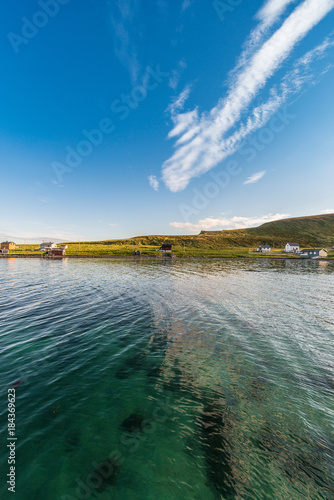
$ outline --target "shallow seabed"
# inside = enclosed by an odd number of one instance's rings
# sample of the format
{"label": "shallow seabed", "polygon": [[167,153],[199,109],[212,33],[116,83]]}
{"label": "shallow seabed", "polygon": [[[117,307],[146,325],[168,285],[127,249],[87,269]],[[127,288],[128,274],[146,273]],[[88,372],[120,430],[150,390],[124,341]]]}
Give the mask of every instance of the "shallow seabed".
{"label": "shallow seabed", "polygon": [[128,500],[211,499],[334,499],[334,341],[334,262],[299,261],[191,260],[142,261],[88,260],[40,261],[30,259],[7,259],[0,262],[0,283],[1,425],[0,498],[15,498],[7,489],[4,478],[9,471],[6,446],[7,430],[7,390],[16,383],[16,500],[82,499],[87,498]]}

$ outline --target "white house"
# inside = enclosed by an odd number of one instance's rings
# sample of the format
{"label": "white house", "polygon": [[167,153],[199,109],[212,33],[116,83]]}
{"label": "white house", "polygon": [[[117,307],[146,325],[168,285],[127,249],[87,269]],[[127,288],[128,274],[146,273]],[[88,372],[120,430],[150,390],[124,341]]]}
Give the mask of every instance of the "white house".
{"label": "white house", "polygon": [[56,243],[48,242],[43,242],[40,246],[40,251],[45,251],[49,249],[56,248],[57,248],[57,244]]}
{"label": "white house", "polygon": [[272,252],[271,251],[271,247],[268,245],[261,245],[257,248],[257,252],[266,253]]}
{"label": "white house", "polygon": [[300,251],[300,245],[297,243],[292,242],[288,242],[285,247],[285,252],[291,252],[295,253]]}

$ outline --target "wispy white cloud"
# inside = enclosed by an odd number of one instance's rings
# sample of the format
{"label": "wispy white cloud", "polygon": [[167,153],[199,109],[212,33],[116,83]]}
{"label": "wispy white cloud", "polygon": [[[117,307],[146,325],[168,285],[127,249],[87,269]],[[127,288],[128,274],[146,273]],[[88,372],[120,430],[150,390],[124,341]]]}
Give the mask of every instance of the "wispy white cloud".
{"label": "wispy white cloud", "polygon": [[328,50],[334,46],[333,33],[323,41],[324,42],[307,53],[295,62],[291,71],[288,71],[279,84],[274,86],[270,90],[270,98],[262,104],[254,108],[248,117],[245,123],[240,123],[236,132],[227,138],[224,142],[225,149],[224,153],[225,157],[230,155],[237,151],[245,138],[252,133],[264,126],[273,116],[279,109],[295,96],[299,97],[308,86],[315,85],[326,72],[333,66],[326,63],[323,69],[318,69],[315,73],[310,66],[315,59],[319,60],[324,58]]}
{"label": "wispy white cloud", "polygon": [[187,65],[185,59],[181,59],[178,63],[176,68],[171,71],[170,74],[169,81],[168,85],[174,90],[177,88],[182,74]]}
{"label": "wispy white cloud", "polygon": [[[242,64],[236,74],[226,97],[221,99],[216,106],[208,113],[203,113],[200,117],[195,109],[192,115],[183,114],[180,121],[174,119],[174,128],[169,134],[169,138],[182,134],[176,144],[177,148],[174,154],[163,164],[163,179],[168,188],[172,191],[179,191],[185,188],[191,179],[208,171],[229,155],[236,151],[238,147],[238,141],[264,124],[282,104],[290,93],[296,92],[304,82],[297,70],[292,83],[287,80],[283,80],[280,89],[273,87],[268,101],[254,109],[246,124],[241,124],[233,136],[226,138],[227,132],[239,122],[254,98],[288,57],[296,46],[316,24],[320,22],[334,7],[334,0],[304,0],[289,16],[270,38],[264,42],[246,62]],[[271,5],[271,9],[263,12],[261,24],[272,22],[278,18],[290,2],[272,0],[265,5]],[[318,53],[310,51],[311,59],[315,58]],[[184,118],[190,119],[189,124],[185,127]],[[307,61],[300,61],[300,65],[308,65]]]}
{"label": "wispy white cloud", "polygon": [[132,84],[136,84],[140,70],[140,66],[137,53],[138,52],[136,43],[133,40],[133,36],[130,34],[137,32],[133,28],[134,19],[140,5],[140,2],[133,0],[119,0],[111,3],[111,19],[114,36],[114,47],[115,53],[120,62],[128,71],[131,78]]}
{"label": "wispy white cloud", "polygon": [[255,29],[252,30],[243,47],[243,49],[235,68],[231,71],[230,76],[231,81],[246,64],[252,55],[268,34],[270,30],[279,20],[289,5],[294,3],[298,0],[267,0],[263,7],[258,12],[256,16],[259,22]]}
{"label": "wispy white cloud", "polygon": [[117,223],[109,223],[109,226],[114,227],[116,227],[120,225]]}
{"label": "wispy white cloud", "polygon": [[183,12],[189,8],[194,2],[194,0],[183,0],[182,7],[181,6],[181,11]]}
{"label": "wispy white cloud", "polygon": [[257,217],[238,216],[230,217],[207,218],[200,220],[196,223],[184,222],[173,222],[169,225],[181,231],[185,230],[192,233],[197,233],[203,230],[212,230],[235,229],[240,229],[258,226],[265,223],[282,219],[289,217],[289,214],[283,214],[277,213],[276,215],[268,214],[263,216]]}
{"label": "wispy white cloud", "polygon": [[334,209],[324,209],[326,210],[322,210],[321,213],[324,214],[334,214]]}
{"label": "wispy white cloud", "polygon": [[160,190],[159,189],[159,182],[156,177],[157,176],[151,175],[148,177],[149,183],[149,185],[156,191]]}
{"label": "wispy white cloud", "polygon": [[249,177],[243,184],[247,185],[248,184],[252,184],[256,183],[261,179],[263,178],[266,173],[266,171],[262,171],[258,172]]}
{"label": "wispy white cloud", "polygon": [[196,123],[197,123],[198,119],[198,111],[197,109],[193,110],[193,111],[176,115],[173,118],[174,124],[174,128],[169,132],[168,137],[169,138],[175,137],[183,133]]}
{"label": "wispy white cloud", "polygon": [[60,188],[61,188],[65,187],[57,181],[55,180],[50,181],[55,185]]}
{"label": "wispy white cloud", "polygon": [[[263,127],[278,110],[294,95],[300,96],[307,84],[311,86],[317,83],[324,73],[333,67],[326,63],[325,68],[316,72],[312,71],[311,65],[314,60],[324,59],[328,50],[334,46],[334,35],[332,34],[320,44],[295,62],[291,71],[288,71],[282,79],[280,84],[272,87],[270,91],[270,96],[268,100],[262,104],[254,108],[248,117],[245,123],[240,123],[238,129],[231,135],[222,142],[221,147],[223,154],[221,160],[237,151],[245,138],[250,134]],[[174,127],[169,133],[168,138],[175,137],[181,135],[175,144],[177,146],[188,141],[200,131],[198,112],[196,108],[194,111],[186,113],[176,114],[172,116]]]}
{"label": "wispy white cloud", "polygon": [[191,84],[188,84],[183,90],[172,102],[168,107],[166,111],[170,112],[172,117],[173,118],[176,113],[181,111],[184,107],[185,102],[186,102],[189,97],[191,90]]}
{"label": "wispy white cloud", "polygon": [[267,0],[263,6],[258,12],[256,16],[259,20],[261,20],[263,24],[267,27],[274,23],[284,12],[289,5],[297,2],[297,0]]}

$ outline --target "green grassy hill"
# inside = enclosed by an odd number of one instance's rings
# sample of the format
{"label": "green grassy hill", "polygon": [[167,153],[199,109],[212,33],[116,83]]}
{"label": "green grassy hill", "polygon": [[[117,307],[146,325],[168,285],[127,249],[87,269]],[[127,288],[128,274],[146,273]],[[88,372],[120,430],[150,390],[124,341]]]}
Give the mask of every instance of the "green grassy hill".
{"label": "green grassy hill", "polygon": [[92,242],[86,242],[85,245],[95,245],[112,246],[119,249],[126,248],[130,252],[132,247],[144,247],[148,249],[152,247],[158,248],[162,243],[167,242],[180,249],[188,248],[208,250],[217,250],[223,248],[251,248],[256,247],[260,244],[269,244],[276,248],[284,248],[287,241],[294,241],[298,243],[302,246],[321,246],[329,248],[334,247],[334,214],[328,214],[315,216],[285,219],[267,223],[255,228],[233,230],[213,231],[203,231],[198,235],[171,236],[165,235],[140,236],[129,239]]}
{"label": "green grassy hill", "polygon": [[334,245],[334,214],[325,214],[327,215],[322,215],[294,218],[281,220],[264,224],[256,228],[246,230],[249,234],[268,238],[273,237],[284,240],[293,240],[303,245],[331,247]]}
{"label": "green grassy hill", "polygon": [[202,231],[199,235],[191,236],[155,236],[137,237],[133,239],[137,244],[148,245],[159,245],[166,240],[176,246],[183,246],[183,245],[200,248],[210,248],[231,247],[235,246],[242,247],[248,247],[257,246],[262,243],[267,243],[272,245],[277,248],[284,248],[287,241],[295,241],[303,246],[319,246],[330,247],[334,246],[334,214],[285,219],[267,223],[255,228],[233,230],[213,231]]}

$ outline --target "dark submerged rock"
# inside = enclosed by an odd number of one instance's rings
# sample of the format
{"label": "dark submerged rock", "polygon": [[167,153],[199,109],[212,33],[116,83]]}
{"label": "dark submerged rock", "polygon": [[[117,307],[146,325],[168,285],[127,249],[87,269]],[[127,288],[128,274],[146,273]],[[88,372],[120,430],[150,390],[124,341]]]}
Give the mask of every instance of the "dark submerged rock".
{"label": "dark submerged rock", "polygon": [[118,463],[114,460],[108,458],[102,462],[98,464],[97,468],[94,471],[91,476],[91,482],[96,484],[95,493],[103,493],[107,489],[115,484],[118,476],[120,468]]}
{"label": "dark submerged rock", "polygon": [[116,378],[121,379],[125,379],[129,377],[130,377],[133,372],[133,371],[125,367],[123,367],[118,370],[117,370],[115,374]]}
{"label": "dark submerged rock", "polygon": [[[224,499],[231,499],[236,497],[235,482],[232,471],[232,466],[231,445],[228,433],[229,427],[228,417],[226,411],[219,404],[215,405],[210,403],[205,406],[201,416],[201,430],[203,449],[206,455],[207,473],[209,481]],[[223,418],[226,416],[226,420]]]}
{"label": "dark submerged rock", "polygon": [[134,369],[141,369],[144,365],[145,360],[145,356],[142,354],[136,354],[126,359],[125,364],[127,366]]}
{"label": "dark submerged rock", "polygon": [[135,354],[125,360],[121,368],[118,369],[116,373],[116,378],[120,379],[124,379],[130,377],[130,376],[135,374],[138,370],[140,370],[144,368],[145,356],[144,354]]}
{"label": "dark submerged rock", "polygon": [[124,431],[133,433],[142,431],[144,423],[144,417],[138,414],[131,414],[130,416],[123,421],[121,425],[121,429]]}
{"label": "dark submerged rock", "polygon": [[74,429],[66,433],[65,438],[65,451],[68,452],[72,452],[74,451],[79,447],[80,443],[80,432]]}
{"label": "dark submerged rock", "polygon": [[161,373],[161,365],[157,365],[153,364],[154,365],[148,365],[146,368],[146,373],[148,377],[153,377],[151,378],[158,377],[159,377]]}

